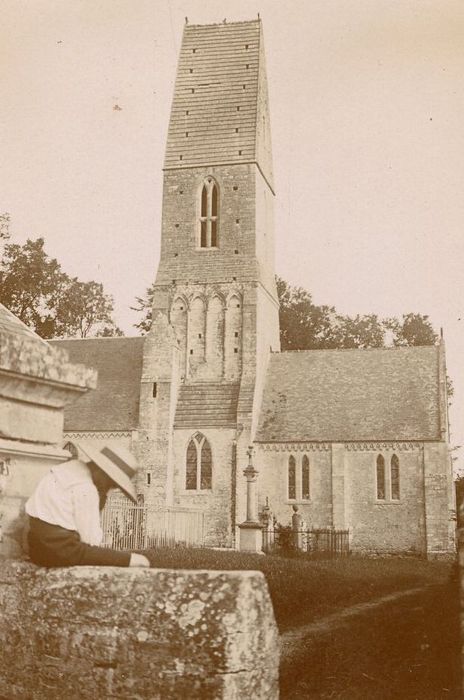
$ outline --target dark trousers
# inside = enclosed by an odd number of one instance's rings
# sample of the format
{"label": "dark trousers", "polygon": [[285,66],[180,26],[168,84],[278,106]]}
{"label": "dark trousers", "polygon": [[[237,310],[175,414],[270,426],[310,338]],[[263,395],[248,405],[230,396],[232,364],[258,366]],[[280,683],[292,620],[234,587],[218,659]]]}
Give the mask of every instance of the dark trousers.
{"label": "dark trousers", "polygon": [[130,552],[114,550],[109,548],[89,545],[81,541],[78,532],[66,529],[46,522],[37,518],[29,517],[29,526],[28,541],[30,558],[36,565],[48,567],[84,566],[88,565],[103,566],[129,566],[130,558]]}

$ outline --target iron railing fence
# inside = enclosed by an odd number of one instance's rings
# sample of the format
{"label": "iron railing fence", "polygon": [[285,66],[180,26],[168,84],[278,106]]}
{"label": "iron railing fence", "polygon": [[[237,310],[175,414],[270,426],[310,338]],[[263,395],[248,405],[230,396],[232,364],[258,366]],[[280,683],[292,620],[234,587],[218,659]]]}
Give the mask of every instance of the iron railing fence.
{"label": "iron railing fence", "polygon": [[338,530],[331,528],[308,528],[293,530],[291,526],[273,527],[263,528],[263,549],[266,553],[277,552],[300,552],[319,557],[337,557],[348,556],[350,552],[349,530]]}
{"label": "iron railing fence", "polygon": [[169,508],[160,511],[145,505],[136,505],[119,503],[108,503],[103,510],[102,517],[102,527],[104,535],[103,544],[114,549],[143,549],[180,544],[188,546],[200,546],[204,544],[205,534],[205,518],[203,512],[177,508]]}

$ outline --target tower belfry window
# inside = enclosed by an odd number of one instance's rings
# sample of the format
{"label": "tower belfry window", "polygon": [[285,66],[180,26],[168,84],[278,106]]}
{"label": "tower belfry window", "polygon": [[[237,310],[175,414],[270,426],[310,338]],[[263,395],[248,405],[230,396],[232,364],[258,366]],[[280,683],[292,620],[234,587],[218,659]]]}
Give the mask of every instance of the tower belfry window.
{"label": "tower belfry window", "polygon": [[199,246],[205,248],[217,247],[218,241],[218,185],[212,177],[207,177],[204,181],[201,192]]}

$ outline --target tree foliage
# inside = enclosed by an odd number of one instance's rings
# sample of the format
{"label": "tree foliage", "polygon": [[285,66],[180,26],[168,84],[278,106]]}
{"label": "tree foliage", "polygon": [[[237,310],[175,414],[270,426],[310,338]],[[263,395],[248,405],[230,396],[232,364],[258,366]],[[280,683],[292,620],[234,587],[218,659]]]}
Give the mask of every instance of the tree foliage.
{"label": "tree foliage", "polygon": [[150,329],[152,321],[152,311],[155,285],[153,283],[146,291],[144,297],[136,297],[135,304],[131,309],[136,311],[142,315],[141,320],[133,326],[138,329],[142,335],[143,334],[147,333]]}
{"label": "tree foliage", "polygon": [[108,335],[123,335],[112,320],[113,302],[111,296],[105,294],[101,284],[94,282],[82,282],[64,272],[56,259],[49,257],[45,251],[43,237],[36,240],[29,239],[22,245],[7,241],[4,246],[0,267],[0,301],[26,324],[33,329],[43,338],[62,337],[80,337]]}
{"label": "tree foliage", "polygon": [[334,307],[314,305],[310,293],[303,288],[293,286],[277,277],[277,288],[280,306],[279,318],[280,322],[282,350],[326,349],[335,348],[359,348],[382,347],[386,345],[388,339],[394,346],[432,345],[436,343],[438,338],[427,316],[413,313],[404,314],[401,319],[393,318],[381,319],[375,314],[348,316],[338,314]]}

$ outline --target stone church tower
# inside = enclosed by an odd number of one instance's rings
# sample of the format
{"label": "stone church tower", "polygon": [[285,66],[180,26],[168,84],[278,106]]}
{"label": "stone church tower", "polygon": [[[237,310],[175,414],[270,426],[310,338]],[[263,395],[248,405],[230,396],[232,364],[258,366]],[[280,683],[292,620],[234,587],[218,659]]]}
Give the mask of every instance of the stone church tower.
{"label": "stone church tower", "polygon": [[213,528],[232,540],[237,519],[243,515],[245,453],[256,429],[270,352],[279,350],[278,305],[274,273],[273,180],[267,85],[261,22],[257,21],[201,26],[185,25],[172,106],[164,168],[164,187],[160,262],[155,284],[153,326],[144,351],[143,383],[139,453],[145,463],[153,465],[144,489],[147,502],[196,508],[208,513]]}

